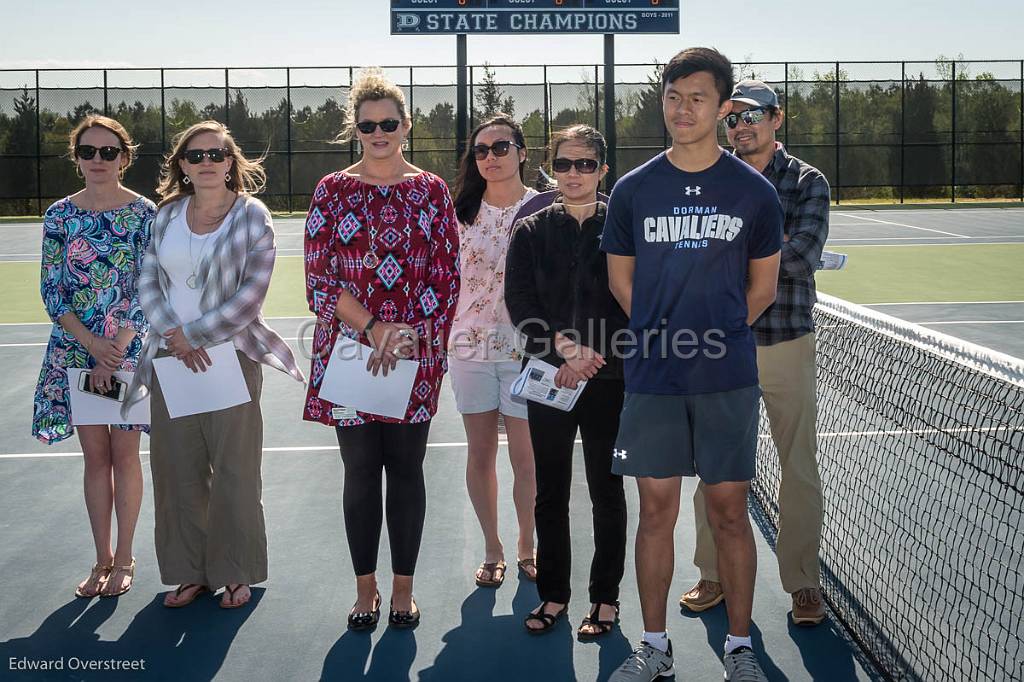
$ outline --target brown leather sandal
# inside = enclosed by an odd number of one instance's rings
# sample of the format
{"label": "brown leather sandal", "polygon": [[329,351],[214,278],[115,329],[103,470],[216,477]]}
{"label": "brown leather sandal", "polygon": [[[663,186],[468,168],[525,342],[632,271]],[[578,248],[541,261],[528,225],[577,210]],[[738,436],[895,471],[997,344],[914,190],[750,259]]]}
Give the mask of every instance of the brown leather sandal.
{"label": "brown leather sandal", "polygon": [[[475,581],[477,586],[484,587],[498,587],[502,585],[505,577],[507,566],[505,560],[500,560],[496,562],[485,562],[480,565],[475,574]],[[490,577],[486,579],[481,577],[482,571],[487,571]]]}
{"label": "brown leather sandal", "polygon": [[[119,596],[129,591],[133,585],[136,562],[134,557],[129,565],[112,566],[103,589],[99,593],[102,598]],[[114,576],[121,576],[122,574],[129,579],[126,587],[124,583],[123,576],[117,584],[120,586],[116,591],[107,591],[108,587],[115,583],[113,579]]]}
{"label": "brown leather sandal", "polygon": [[[111,565],[105,565],[95,564],[91,570],[89,578],[75,589],[75,596],[81,598],[92,598],[100,595],[101,591],[105,585],[113,566]],[[96,591],[91,593],[84,591],[83,588],[91,584],[96,584]]]}
{"label": "brown leather sandal", "polygon": [[[518,560],[517,564],[519,569],[524,575],[528,581],[536,582],[536,576],[537,566],[535,557],[531,557]],[[534,571],[533,575],[527,570],[527,567],[532,567]]]}

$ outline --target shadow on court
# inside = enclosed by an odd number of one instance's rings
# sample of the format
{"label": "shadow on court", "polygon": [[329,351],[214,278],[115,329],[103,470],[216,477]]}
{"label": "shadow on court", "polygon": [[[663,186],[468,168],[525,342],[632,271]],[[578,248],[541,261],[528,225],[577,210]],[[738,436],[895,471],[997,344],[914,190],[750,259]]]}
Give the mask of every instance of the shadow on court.
{"label": "shadow on court", "polygon": [[[208,681],[217,675],[238,632],[259,604],[265,590],[256,586],[252,591],[251,606],[228,611],[218,607],[218,598],[204,595],[186,609],[169,609],[163,606],[163,594],[157,595],[136,615],[120,638],[115,641],[101,641],[97,630],[117,609],[118,599],[74,599],[49,615],[30,636],[0,643],[0,659],[6,663],[13,659],[48,661],[65,657],[63,671],[18,671],[20,679],[66,679],[85,680],[134,679],[156,675],[169,678]],[[73,652],[74,658],[85,661],[144,660],[146,673],[127,670],[72,670],[71,657],[62,652]],[[132,652],[130,659],[125,657],[126,650]]]}

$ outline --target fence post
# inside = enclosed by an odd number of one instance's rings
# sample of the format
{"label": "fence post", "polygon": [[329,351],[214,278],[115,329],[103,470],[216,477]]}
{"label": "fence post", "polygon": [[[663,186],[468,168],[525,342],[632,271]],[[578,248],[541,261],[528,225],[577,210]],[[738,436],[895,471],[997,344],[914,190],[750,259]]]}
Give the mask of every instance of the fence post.
{"label": "fence post", "polygon": [[230,106],[229,79],[229,71],[226,67],[224,70],[225,104],[224,122],[225,126],[230,126],[230,116],[229,112]]}
{"label": "fence post", "polygon": [[543,67],[543,116],[544,130],[543,135],[545,150],[547,149],[550,141],[550,106],[549,87],[547,69],[546,63]]}
{"label": "fence post", "polygon": [[[349,165],[354,164],[355,150],[355,134],[351,133],[349,141]],[[351,92],[353,85],[354,70],[352,66],[348,66],[349,78],[349,92]]]}
{"label": "fence post", "polygon": [[166,114],[165,91],[165,73],[163,67],[160,70],[160,95],[161,117],[161,154],[167,151],[166,136]]}
{"label": "fence post", "polygon": [[901,62],[901,104],[900,127],[900,204],[903,204],[905,199],[905,137],[906,133],[905,116],[906,84],[906,77],[905,62]]}
{"label": "fence post", "polygon": [[1020,193],[1021,201],[1024,202],[1024,60],[1020,60],[1020,126],[1019,130],[1021,143],[1020,148]]}
{"label": "fence post", "polygon": [[605,188],[609,194],[617,179],[617,136],[615,114],[615,93],[614,44],[614,34],[604,34],[604,74],[605,136],[607,143],[607,161],[609,170],[605,178]]}
{"label": "fence post", "polygon": [[[409,65],[409,109],[408,114],[411,120],[414,116],[415,109],[414,104],[414,67]],[[416,128],[414,124],[410,129],[408,138],[409,148],[410,162],[415,159],[414,136]]]}
{"label": "fence post", "polygon": [[105,116],[109,116],[108,85],[108,73],[105,68],[103,71],[103,110]]}
{"label": "fence post", "polygon": [[600,100],[599,71],[599,65],[594,64],[594,101],[595,109],[594,128],[600,130],[600,113],[601,109]]}
{"label": "fence post", "polygon": [[[456,117],[455,164],[457,168],[466,146],[466,138],[470,129],[473,125],[473,68],[467,65],[467,34],[457,34],[456,39],[456,79],[457,83],[456,102]],[[467,93],[467,74],[469,91]]]}
{"label": "fence post", "polygon": [[42,204],[41,169],[41,120],[40,111],[41,107],[40,98],[40,73],[38,69],[35,72],[35,86],[36,152],[37,207],[39,216],[43,214]]}
{"label": "fence post", "polygon": [[839,84],[840,80],[840,64],[837,60],[835,64],[835,85],[834,89],[835,103],[835,171],[836,182],[835,186],[836,194],[836,205],[840,205],[841,195],[840,151],[840,88]]}
{"label": "fence post", "polygon": [[956,129],[957,125],[957,116],[956,59],[951,61],[951,94],[952,98],[951,113],[951,203],[955,203],[956,199],[957,159]]}
{"label": "fence post", "polygon": [[789,118],[788,114],[789,104],[789,85],[788,62],[784,62],[784,103],[787,115],[784,117],[783,134],[786,146],[788,147],[790,143],[788,132],[788,128]]}
{"label": "fence post", "polygon": [[292,116],[292,108],[290,76],[290,68],[286,67],[286,135],[287,189],[287,209],[290,214],[293,210],[292,199],[293,188],[292,149],[292,132],[291,128]]}

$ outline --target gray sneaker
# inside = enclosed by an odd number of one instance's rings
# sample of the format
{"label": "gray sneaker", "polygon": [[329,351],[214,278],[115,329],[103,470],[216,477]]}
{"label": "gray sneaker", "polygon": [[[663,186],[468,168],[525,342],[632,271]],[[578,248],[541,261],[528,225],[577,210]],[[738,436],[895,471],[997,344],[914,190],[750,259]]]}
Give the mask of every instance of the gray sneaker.
{"label": "gray sneaker", "polygon": [[651,682],[659,677],[666,677],[674,675],[672,649],[671,642],[669,642],[667,652],[663,652],[643,641],[615,672],[610,677],[608,682]]}
{"label": "gray sneaker", "polygon": [[732,682],[767,682],[767,679],[760,665],[754,652],[746,646],[741,646],[731,653],[724,656],[724,680]]}

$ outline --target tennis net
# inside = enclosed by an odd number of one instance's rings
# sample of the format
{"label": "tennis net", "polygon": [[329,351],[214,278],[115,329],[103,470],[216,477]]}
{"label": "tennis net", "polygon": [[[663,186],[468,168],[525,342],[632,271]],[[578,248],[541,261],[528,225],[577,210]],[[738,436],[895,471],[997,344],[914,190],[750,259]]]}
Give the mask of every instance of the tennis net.
{"label": "tennis net", "polygon": [[[835,615],[885,676],[897,680],[1024,680],[1024,517],[1024,362],[823,294],[815,311],[817,353],[819,466],[824,490],[824,524],[821,551],[823,593]],[[762,412],[757,474],[752,497],[770,526],[778,527],[779,460]]]}

